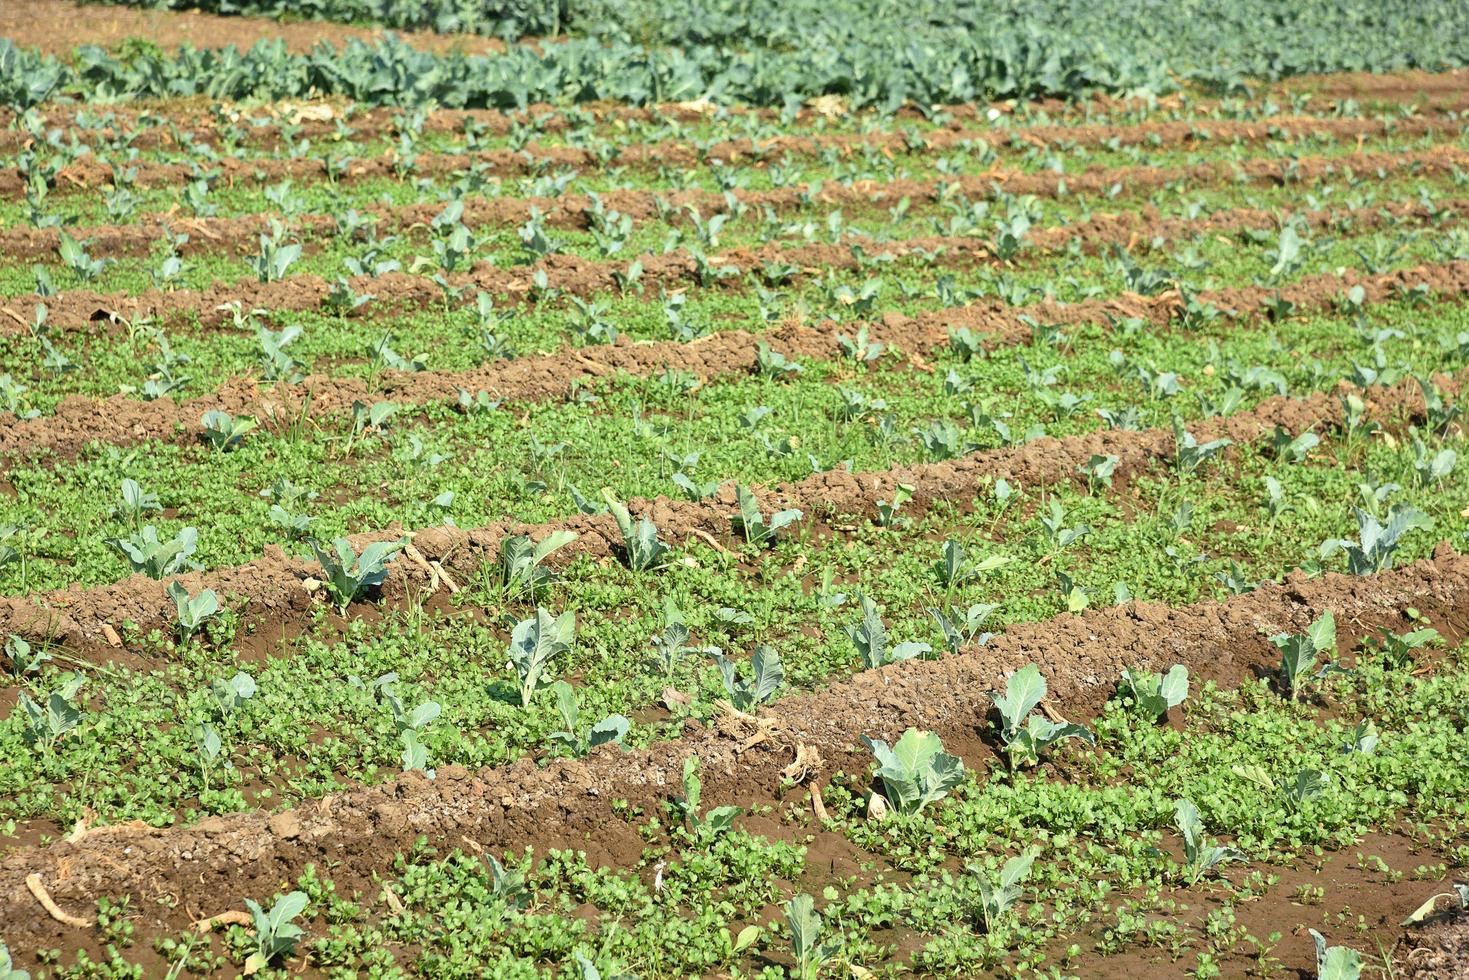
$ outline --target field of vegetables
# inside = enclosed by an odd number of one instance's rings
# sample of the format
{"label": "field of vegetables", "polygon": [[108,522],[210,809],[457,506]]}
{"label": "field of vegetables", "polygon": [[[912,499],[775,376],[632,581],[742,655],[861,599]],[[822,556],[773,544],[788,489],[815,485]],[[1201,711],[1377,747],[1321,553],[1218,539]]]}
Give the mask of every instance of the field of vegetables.
{"label": "field of vegetables", "polygon": [[1448,0],[1393,12],[1362,0],[1152,6],[1049,0],[702,2],[673,20],[649,0],[170,0],[147,4],[14,0],[0,28],[0,980],[217,977],[1079,977],[1469,977],[1469,421],[1469,80]]}

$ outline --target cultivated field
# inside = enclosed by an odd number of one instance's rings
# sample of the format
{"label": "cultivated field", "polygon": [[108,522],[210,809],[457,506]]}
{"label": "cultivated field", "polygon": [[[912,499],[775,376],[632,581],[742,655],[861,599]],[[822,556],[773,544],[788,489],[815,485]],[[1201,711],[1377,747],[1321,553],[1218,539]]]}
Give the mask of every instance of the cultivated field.
{"label": "cultivated field", "polygon": [[1361,0],[1333,0],[1286,20],[1273,0],[1138,14],[1053,0],[773,5],[713,0],[678,23],[646,0],[568,3],[347,0],[90,4],[16,0],[0,27],[0,978],[357,977],[1464,977],[1469,960],[1469,485],[1462,400],[1469,376],[1469,91],[1453,3],[1388,14]]}

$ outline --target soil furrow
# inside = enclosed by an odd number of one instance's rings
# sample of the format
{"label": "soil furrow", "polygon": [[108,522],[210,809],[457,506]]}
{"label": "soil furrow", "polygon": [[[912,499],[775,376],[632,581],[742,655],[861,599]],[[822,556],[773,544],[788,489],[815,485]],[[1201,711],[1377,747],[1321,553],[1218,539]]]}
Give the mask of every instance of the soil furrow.
{"label": "soil furrow", "polygon": [[[1117,471],[1125,475],[1175,455],[1175,435],[1171,429],[1100,430],[1062,438],[1046,437],[1021,446],[980,451],[957,460],[919,464],[878,472],[827,471],[759,494],[767,510],[795,508],[818,521],[871,516],[899,483],[913,486],[912,513],[921,514],[933,500],[968,501],[990,479],[1003,478],[1025,487],[1085,479],[1080,468],[1095,456],[1117,456]],[[129,620],[144,631],[167,628],[172,607],[163,583],[139,574],[106,586],[0,599],[0,631],[40,640],[55,639],[80,650]],[[509,535],[528,534],[536,538],[565,527],[578,533],[578,541],[560,553],[562,561],[580,553],[598,557],[617,554],[622,544],[615,524],[608,515],[581,515],[537,526],[506,519],[476,528],[436,527],[410,533],[422,556],[468,576],[497,557],[501,541]],[[247,597],[251,615],[280,620],[304,614],[311,606],[317,564],[290,556],[272,544],[261,557],[244,565],[192,573],[179,578],[193,595],[207,586],[223,597]],[[1247,412],[1200,420],[1190,430],[1201,443],[1222,437],[1240,445],[1274,433],[1278,426],[1292,433],[1340,425],[1343,408],[1337,395],[1320,392],[1298,398],[1274,396]],[[682,542],[693,536],[729,536],[737,510],[734,482],[726,482],[713,497],[697,502],[661,498],[629,501],[632,512],[649,515],[666,541]],[[1379,416],[1422,411],[1423,395],[1414,382],[1366,391],[1370,411]],[[426,567],[398,560],[383,587],[389,595],[401,594],[409,577],[430,577]],[[354,548],[404,536],[400,528],[351,535]],[[1460,378],[1439,379],[1447,392],[1458,392]]]}
{"label": "soil furrow", "polygon": [[[995,299],[908,316],[892,312],[868,323],[804,325],[789,322],[758,334],[743,330],[719,331],[693,341],[620,342],[494,362],[468,371],[384,372],[376,389],[361,379],[312,374],[297,385],[264,386],[254,378],[233,379],[213,393],[177,402],[165,398],[149,402],[121,393],[102,400],[72,395],[59,402],[54,413],[25,420],[0,412],[0,457],[43,451],[70,456],[92,441],[124,446],[150,440],[197,440],[203,436],[202,415],[214,409],[254,417],[270,427],[346,413],[354,403],[388,399],[402,404],[457,403],[461,390],[510,401],[555,400],[589,379],[620,373],[647,378],[668,369],[692,373],[702,379],[756,369],[758,342],[788,357],[833,358],[842,354],[837,337],[867,327],[870,340],[904,352],[926,354],[947,346],[951,329],[967,327],[981,334],[988,350],[1026,341],[1033,333],[1033,322],[1054,325],[1093,323],[1135,317],[1166,327],[1183,308],[1177,290],[1148,297],[1132,294],[1068,304],[1048,300],[1014,307]],[[1368,276],[1320,274],[1275,289],[1240,287],[1196,294],[1195,300],[1214,306],[1241,323],[1262,315],[1262,302],[1279,296],[1302,313],[1328,309],[1354,285],[1362,288],[1364,305],[1389,301],[1422,284],[1439,300],[1456,300],[1469,291],[1469,262],[1457,261]]]}
{"label": "soil furrow", "polygon": [[1336,615],[1344,648],[1382,628],[1404,629],[1407,605],[1430,617],[1438,631],[1455,643],[1469,630],[1469,561],[1444,544],[1431,559],[1371,576],[1292,576],[1244,595],[1177,608],[1151,603],[1134,603],[1010,627],[986,645],[933,661],[914,660],[857,675],[820,692],[786,697],[763,711],[764,725],[732,714],[681,738],[627,754],[607,746],[583,760],[524,761],[478,772],[442,766],[433,780],[409,773],[384,786],[351,790],[274,814],[254,812],[208,818],[188,827],[156,829],[137,824],[93,828],[48,846],[21,849],[0,860],[0,913],[12,949],[25,954],[74,940],[66,927],[41,913],[24,882],[36,873],[61,908],[85,913],[99,897],[134,896],[135,924],[143,937],[177,930],[190,919],[222,911],[244,895],[267,896],[312,864],[328,869],[340,892],[361,889],[372,906],[380,902],[375,876],[387,872],[394,855],[420,838],[446,851],[466,844],[498,851],[528,846],[585,848],[592,863],[619,865],[644,849],[635,827],[612,813],[614,799],[651,813],[678,791],[682,762],[692,754],[702,761],[705,805],[802,800],[806,791],[791,782],[790,768],[800,749],[802,782],[818,786],[835,771],[862,772],[871,767],[860,736],[891,738],[909,726],[934,731],[971,766],[991,757],[988,691],[1002,686],[1007,673],[1034,661],[1048,681],[1052,709],[1078,721],[1098,712],[1124,667],[1158,670],[1182,662],[1194,678],[1230,685],[1278,667],[1279,653],[1265,638],[1279,630],[1300,631],[1324,611]]}
{"label": "soil furrow", "polygon": [[[143,316],[162,321],[191,312],[206,326],[226,321],[223,303],[239,302],[243,307],[282,311],[318,309],[334,287],[320,276],[300,275],[269,283],[243,279],[233,284],[216,283],[206,290],[146,290],[130,293],[69,289],[45,298],[51,329],[70,330],[96,322],[132,321]],[[1130,167],[1092,172],[1063,180],[1066,193],[1091,193],[1122,184],[1136,191],[1190,178],[1182,171],[1207,173],[1211,179],[1300,180],[1345,171],[1440,173],[1469,164],[1469,153],[1450,146],[1412,154],[1366,153],[1334,158],[1304,158],[1294,161],[1253,161],[1237,170],[1212,164],[1175,171]],[[521,300],[532,293],[535,273],[544,270],[555,288],[581,295],[617,288],[614,274],[622,274],[632,260],[605,262],[565,254],[548,256],[535,264],[506,270],[482,260],[470,274],[450,278],[452,284]],[[933,199],[953,182],[967,195],[992,196],[997,186],[1008,192],[1048,196],[1060,193],[1055,176],[1013,175],[1008,178],[970,177],[951,182],[904,181],[823,189],[817,197],[822,203],[879,205],[904,198],[921,202]],[[477,199],[467,202],[463,221],[470,226],[527,220],[540,201],[548,218],[556,214],[569,223],[585,223],[587,201],[570,197],[537,199]],[[848,246],[771,246],[756,250],[735,250],[708,258],[711,266],[757,267],[768,258],[798,266],[835,263],[850,267],[855,261]],[[444,302],[443,292],[426,277],[394,273],[351,278],[349,285],[358,292],[374,295],[379,307],[418,306]],[[641,255],[644,284],[698,282],[699,267],[689,254]],[[947,243],[969,250],[944,256],[943,261],[970,261],[990,248],[981,240],[930,237],[880,245],[884,250],[931,248]],[[24,297],[0,308],[0,334],[28,332],[32,306],[41,297]],[[1113,244],[1102,218],[1099,223],[1036,231],[1031,238],[1040,245],[1054,236],[1063,242],[1079,234]],[[644,219],[657,211],[654,193],[611,192],[602,199],[615,210],[631,209]],[[719,211],[729,206],[722,196],[682,191],[664,203],[677,208],[700,205]],[[748,194],[746,203],[792,208],[802,205],[800,190]],[[429,223],[442,208],[432,205],[394,209],[393,219],[410,225]],[[318,215],[307,222],[308,229],[326,234],[332,220]],[[237,219],[258,234],[261,219]],[[1170,228],[1187,233],[1188,224],[1174,223]],[[174,227],[198,232],[188,221]]]}
{"label": "soil furrow", "polygon": [[[1462,130],[1463,122],[1434,113],[1399,119],[1284,117],[1261,122],[1233,120],[1162,122],[1123,126],[1096,124],[1032,127],[1010,131],[990,129],[944,129],[924,135],[923,153],[938,153],[978,143],[1027,148],[1060,145],[1097,146],[1108,144],[1157,147],[1234,142],[1251,143],[1316,136],[1361,140],[1389,135],[1412,137]],[[528,145],[525,149],[469,150],[457,153],[421,153],[414,159],[415,176],[436,176],[474,169],[491,176],[522,176],[564,166],[586,172],[612,165],[644,170],[660,166],[690,169],[717,160],[729,165],[753,165],[790,156],[811,157],[831,149],[847,155],[863,149],[891,154],[909,151],[909,138],[902,132],[776,137],[759,141],[729,139],[704,148],[675,140],[620,147],[607,156],[583,148]],[[209,168],[225,186],[327,177],[324,160],[317,158],[256,159],[227,157],[212,162]],[[114,182],[112,164],[92,158],[62,168],[50,183],[60,193],[93,191]],[[143,188],[174,186],[195,176],[195,164],[135,163],[134,187]],[[392,151],[367,158],[354,158],[337,181],[389,177],[397,174],[398,155]],[[25,193],[26,181],[18,168],[0,169],[0,196],[16,197]]]}
{"label": "soil furrow", "polygon": [[[137,222],[68,228],[68,236],[87,243],[87,252],[94,257],[147,257],[165,233],[185,232],[189,237],[176,251],[186,257],[220,253],[254,254],[259,236],[269,231],[271,220],[283,220],[281,216],[265,213],[243,217],[217,218],[185,218],[151,215]],[[1096,215],[1086,222],[1031,230],[1027,242],[1043,249],[1062,246],[1079,237],[1094,252],[1097,245],[1125,243],[1135,235],[1143,241],[1156,237],[1172,239],[1198,233],[1276,226],[1289,212],[1246,207],[1226,209],[1198,219],[1162,218],[1151,204],[1140,211]],[[1400,202],[1357,208],[1340,208],[1298,212],[1298,216],[1310,225],[1366,222],[1369,228],[1379,222],[1379,217],[1431,217],[1438,213],[1463,209],[1469,199],[1437,200],[1432,210],[1418,202]],[[14,227],[0,230],[0,253],[16,260],[54,257],[61,237],[56,229]],[[286,224],[312,252],[320,244],[337,239],[333,218],[309,214]],[[426,220],[399,227],[401,218],[396,209],[381,209],[374,214],[382,223],[396,227],[399,233],[426,239],[430,230]],[[952,238],[954,245],[972,250],[971,239],[932,235],[916,241],[929,252]],[[849,249],[833,249],[834,255],[821,261],[853,261]],[[890,250],[909,244],[903,241],[878,242],[875,247]],[[610,262],[606,265],[621,271],[625,265]]]}

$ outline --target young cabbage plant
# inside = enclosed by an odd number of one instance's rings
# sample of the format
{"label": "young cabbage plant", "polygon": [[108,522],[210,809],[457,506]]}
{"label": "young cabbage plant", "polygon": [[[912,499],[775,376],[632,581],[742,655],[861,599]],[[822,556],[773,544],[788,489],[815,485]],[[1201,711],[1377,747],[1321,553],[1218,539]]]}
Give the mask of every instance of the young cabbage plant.
{"label": "young cabbage plant", "polygon": [[1297,700],[1307,684],[1323,678],[1336,667],[1328,661],[1316,670],[1317,658],[1336,649],[1337,637],[1334,616],[1329,610],[1312,623],[1303,634],[1278,633],[1269,639],[1281,652],[1280,682],[1282,687],[1292,700]]}
{"label": "young cabbage plant", "polygon": [[963,780],[964,766],[960,759],[945,752],[940,738],[934,733],[908,728],[892,747],[882,739],[873,739],[863,736],[862,740],[874,754],[878,763],[877,776],[882,781],[883,794],[892,810],[902,814],[916,814],[929,804],[942,798]]}
{"label": "young cabbage plant", "polygon": [[1210,844],[1205,836],[1201,819],[1196,807],[1188,798],[1175,801],[1175,823],[1184,842],[1185,852],[1184,875],[1190,884],[1196,884],[1213,869],[1226,862],[1245,860],[1246,856],[1238,849]]}
{"label": "young cabbage plant", "polygon": [[8,661],[9,672],[17,679],[22,679],[31,674],[39,674],[44,663],[53,660],[52,656],[43,650],[33,650],[32,645],[20,635],[12,634],[6,640],[3,646],[3,652]]}
{"label": "young cabbage plant", "polygon": [[347,606],[366,589],[381,585],[388,575],[387,566],[401,549],[408,545],[408,539],[374,542],[366,546],[360,554],[356,553],[348,540],[338,537],[332,543],[330,552],[323,549],[314,541],[310,543],[326,576],[324,583],[341,613],[345,613]]}
{"label": "young cabbage plant", "polygon": [[44,706],[37,704],[25,690],[21,692],[18,699],[20,708],[24,713],[24,736],[27,742],[47,750],[52,749],[60,738],[75,729],[81,722],[83,711],[72,702],[86,680],[82,674],[73,672],[65,676],[60,686],[48,695]]}
{"label": "young cabbage plant", "polygon": [[648,516],[640,517],[635,523],[626,505],[617,499],[609,488],[603,488],[602,495],[622,535],[629,568],[636,574],[658,566],[669,552],[669,548],[658,540],[656,527]]}
{"label": "young cabbage plant", "polygon": [[308,906],[308,896],[300,891],[293,891],[276,900],[268,911],[251,899],[245,900],[254,925],[254,949],[247,959],[244,972],[248,975],[261,971],[280,959],[291,955],[304,931],[293,922]]}
{"label": "young cabbage plant", "polygon": [[808,894],[803,893],[795,896],[785,904],[784,913],[791,936],[794,965],[791,971],[792,980],[817,980],[826,965],[837,954],[838,946],[835,942],[824,944],[819,942],[823,926],[822,917],[816,912],[813,898]]}
{"label": "young cabbage plant", "polygon": [[712,656],[718,666],[728,699],[736,710],[749,712],[770,701],[783,681],[783,667],[778,652],[768,645],[760,645],[754,652],[751,659],[753,679],[749,680],[739,675],[736,664],[727,658],[716,648],[712,648]]}
{"label": "young cabbage plant", "polygon": [[666,680],[671,680],[678,665],[687,654],[698,653],[713,655],[723,653],[718,646],[695,646],[690,643],[691,635],[686,623],[675,621],[667,623],[662,632],[652,637],[650,643],[652,650],[652,663]]}
{"label": "young cabbage plant", "polygon": [[112,515],[126,521],[136,533],[139,528],[142,514],[148,512],[161,511],[161,504],[156,494],[146,490],[136,481],[130,478],[126,478],[121,482],[120,503],[113,508]]}
{"label": "young cabbage plant", "polygon": [[803,515],[799,509],[788,509],[775,512],[767,519],[763,514],[758,501],[752,492],[743,485],[737,485],[736,490],[737,501],[740,509],[740,516],[734,520],[742,529],[747,543],[763,546],[773,542],[778,532],[785,527],[801,519]]}
{"label": "young cabbage plant", "polygon": [[1205,463],[1219,454],[1233,442],[1227,438],[1216,439],[1200,445],[1195,436],[1184,429],[1181,419],[1175,416],[1173,420],[1173,427],[1175,438],[1177,468],[1181,474],[1190,474],[1195,472]]}
{"label": "young cabbage plant", "polygon": [[1332,539],[1323,542],[1319,550],[1319,557],[1326,560],[1340,551],[1346,552],[1349,572],[1355,575],[1368,575],[1393,568],[1393,557],[1404,534],[1413,529],[1432,529],[1434,523],[1429,516],[1408,504],[1394,504],[1389,511],[1386,523],[1382,523],[1375,515],[1359,508],[1355,509],[1358,528],[1358,540]]}
{"label": "young cabbage plant", "polygon": [[1020,884],[1031,872],[1034,861],[1039,853],[1039,848],[1031,848],[1005,862],[997,875],[992,875],[979,864],[971,862],[966,868],[977,880],[980,892],[980,918],[986,935],[994,934],[1002,920],[1014,907],[1021,897],[1022,891]]}
{"label": "young cabbage plant", "polygon": [[253,698],[257,690],[257,684],[252,676],[242,671],[238,671],[231,679],[217,678],[212,682],[210,692],[215,703],[220,721],[227,724],[245,701]]}
{"label": "young cabbage plant", "polygon": [[220,611],[218,597],[214,590],[205,587],[197,596],[190,596],[188,590],[177,581],[172,581],[168,588],[168,594],[175,603],[178,627],[183,637],[187,638],[195,634],[204,623]]}
{"label": "young cabbage plant", "polygon": [[543,608],[538,606],[534,617],[519,622],[513,629],[508,654],[519,681],[519,694],[522,707],[528,707],[535,693],[543,685],[552,659],[568,651],[574,641],[576,620],[574,611],[569,610],[555,617]]}
{"label": "young cabbage plant", "polygon": [[536,544],[526,535],[509,536],[502,541],[500,557],[503,589],[507,597],[533,597],[554,578],[554,572],[542,564],[550,555],[574,541],[579,536],[574,532],[563,529],[549,534]]}
{"label": "young cabbage plant", "polygon": [[1127,668],[1122,671],[1122,691],[1131,701],[1133,709],[1146,717],[1156,720],[1164,718],[1171,709],[1183,703],[1189,695],[1188,671],[1185,665],[1176,664],[1165,674],[1155,673]]}
{"label": "young cabbage plant", "polygon": [[239,446],[245,436],[258,425],[252,417],[236,417],[219,410],[212,410],[203,414],[201,422],[205,439],[217,452],[223,452]]}
{"label": "young cabbage plant", "polygon": [[937,623],[943,635],[945,645],[951,653],[956,653],[969,643],[985,646],[994,635],[989,632],[980,632],[991,615],[1000,608],[998,604],[975,603],[963,608],[953,605],[942,607],[927,607],[926,611]]}
{"label": "young cabbage plant", "polygon": [[169,541],[161,541],[154,525],[145,525],[140,532],[128,538],[108,539],[108,543],[118,549],[128,561],[133,572],[142,572],[156,581],[198,567],[188,559],[197,549],[198,533],[194,527],[184,527],[176,537]]}
{"label": "young cabbage plant", "polygon": [[681,818],[690,832],[696,835],[711,838],[720,836],[731,827],[734,819],[742,813],[742,808],[730,805],[715,807],[706,814],[700,814],[702,783],[698,774],[701,763],[697,756],[691,755],[684,759],[682,773],[683,797],[674,797],[672,804],[675,811]]}
{"label": "young cabbage plant", "polygon": [[914,658],[930,652],[933,648],[927,643],[908,641],[894,644],[882,619],[876,603],[865,595],[860,598],[862,620],[859,625],[843,627],[868,669],[875,669],[891,663]]}
{"label": "young cabbage plant", "polygon": [[1316,955],[1316,972],[1317,980],[1359,980],[1362,974],[1362,958],[1360,953],[1348,947],[1340,946],[1327,946],[1325,937],[1313,928],[1308,930],[1314,942]]}
{"label": "young cabbage plant", "polygon": [[1083,726],[1074,723],[1056,722],[1032,713],[1045,697],[1047,689],[1046,681],[1035,664],[1027,664],[1008,678],[1005,693],[992,692],[991,697],[1001,719],[1000,736],[1012,769],[1037,764],[1041,753],[1057,742],[1069,738],[1078,738],[1090,745],[1096,743],[1093,734]]}
{"label": "young cabbage plant", "polygon": [[581,728],[579,708],[575,692],[570,684],[559,679],[552,686],[556,698],[558,711],[565,727],[563,731],[552,732],[549,737],[552,742],[566,748],[574,758],[584,758],[592,749],[605,744],[619,744],[631,728],[631,721],[621,714],[610,715],[586,729]]}

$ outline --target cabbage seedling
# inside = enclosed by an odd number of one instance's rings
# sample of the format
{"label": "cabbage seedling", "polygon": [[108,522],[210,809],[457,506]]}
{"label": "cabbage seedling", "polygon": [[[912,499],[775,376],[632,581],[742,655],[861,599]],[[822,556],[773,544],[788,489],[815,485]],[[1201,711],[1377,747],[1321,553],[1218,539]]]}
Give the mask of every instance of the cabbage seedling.
{"label": "cabbage seedling", "polygon": [[691,755],[684,759],[682,774],[683,796],[672,799],[672,806],[682,819],[690,832],[700,836],[718,837],[730,828],[734,819],[743,811],[740,807],[728,805],[713,808],[706,814],[700,815],[702,784],[699,774],[700,762],[697,756]]}
{"label": "cabbage seedling", "polygon": [[875,669],[891,663],[914,658],[930,652],[933,648],[927,643],[909,641],[893,644],[887,629],[873,600],[864,595],[860,599],[862,618],[860,625],[843,627],[868,669]]}
{"label": "cabbage seedling", "polygon": [[1317,980],[1359,980],[1362,970],[1362,959],[1360,953],[1348,947],[1340,946],[1327,947],[1324,936],[1313,928],[1309,930],[1315,945]]}
{"label": "cabbage seedling", "polygon": [[32,980],[29,972],[22,970],[15,966],[8,948],[4,941],[0,939],[0,980]]}
{"label": "cabbage seedling", "polygon": [[521,705],[526,708],[542,684],[552,659],[570,649],[575,633],[575,611],[567,611],[555,617],[538,605],[535,617],[520,622],[514,627],[509,647],[509,658],[518,678]]}
{"label": "cabbage seedling", "polygon": [[1308,682],[1323,679],[1333,666],[1329,661],[1316,670],[1317,657],[1335,649],[1337,641],[1336,626],[1333,614],[1328,611],[1310,625],[1305,633],[1296,635],[1285,633],[1276,634],[1269,639],[1281,652],[1280,680],[1282,686],[1292,700],[1296,700]]}
{"label": "cabbage seedling", "polygon": [[504,591],[509,597],[533,596],[554,577],[553,571],[541,565],[548,556],[576,540],[578,536],[575,532],[563,529],[551,533],[536,544],[526,535],[518,535],[505,538],[502,542],[500,556]]}
{"label": "cabbage seedling", "polygon": [[387,576],[387,565],[408,542],[408,538],[370,543],[358,556],[345,537],[333,540],[331,552],[324,551],[314,540],[311,545],[326,575],[325,584],[340,612],[345,613],[347,607],[364,589],[381,585]]}
{"label": "cabbage seedling", "polygon": [[793,980],[816,980],[820,975],[824,966],[836,953],[838,948],[836,943],[819,944],[823,925],[821,916],[815,911],[814,900],[810,895],[802,893],[795,896],[785,904],[785,916],[791,935],[795,963],[792,972]]}
{"label": "cabbage seedling", "polygon": [[647,516],[640,517],[635,523],[626,505],[618,500],[609,488],[603,488],[602,494],[608,509],[612,514],[622,535],[629,568],[636,574],[657,566],[669,551],[668,547],[658,540],[656,527]]}
{"label": "cabbage seedling", "polygon": [[308,896],[300,891],[293,891],[276,901],[268,912],[250,898],[245,900],[253,921],[255,932],[255,949],[246,960],[245,971],[247,975],[258,972],[267,967],[278,958],[290,955],[303,933],[302,929],[292,921],[304,911],[308,903]]}
{"label": "cabbage seedling", "polygon": [[196,596],[190,596],[187,590],[177,580],[168,586],[168,593],[175,603],[179,628],[184,637],[192,636],[205,622],[219,611],[218,595],[211,589],[205,588]]}
{"label": "cabbage seedling", "polygon": [[986,935],[994,933],[1002,918],[1010,911],[1021,896],[1020,882],[1029,876],[1035,859],[1040,850],[1032,847],[1021,854],[1006,861],[997,876],[992,876],[976,863],[970,863],[967,870],[977,878],[980,892],[980,913]]}
{"label": "cabbage seedling", "polygon": [[253,676],[239,670],[229,681],[219,677],[211,683],[211,693],[215,701],[221,721],[228,722],[243,703],[253,697],[258,689]]}
{"label": "cabbage seedling", "polygon": [[743,485],[737,485],[736,490],[737,501],[740,509],[740,516],[735,519],[743,531],[747,542],[763,546],[773,541],[777,533],[783,528],[801,519],[803,515],[799,509],[788,509],[775,512],[767,519],[762,513],[759,502],[751,491]]}
{"label": "cabbage seedling", "polygon": [[1320,545],[1319,558],[1331,558],[1338,550],[1346,552],[1350,574],[1365,575],[1384,571],[1393,568],[1393,557],[1404,534],[1413,529],[1431,529],[1434,525],[1430,517],[1410,505],[1396,503],[1389,511],[1386,524],[1381,523],[1376,515],[1357,508],[1358,539],[1354,541],[1347,539],[1329,539]]}
{"label": "cabbage seedling", "polygon": [[49,750],[64,735],[77,727],[82,719],[82,711],[73,704],[72,700],[85,683],[85,677],[79,673],[70,673],[64,678],[60,687],[49,694],[44,707],[38,704],[23,690],[19,696],[19,704],[24,714],[25,737],[28,742]]}
{"label": "cabbage seedling", "polygon": [[550,740],[567,748],[573,757],[581,758],[600,745],[612,743],[620,744],[631,727],[631,721],[621,714],[613,714],[592,725],[589,730],[582,730],[580,723],[579,707],[574,689],[567,682],[558,680],[553,685],[558,710],[566,730],[550,733]]}
{"label": "cabbage seedling", "polygon": [[198,532],[194,527],[184,527],[175,538],[166,542],[160,540],[157,530],[153,525],[145,525],[139,533],[124,539],[108,539],[108,543],[122,552],[134,572],[141,572],[156,580],[197,567],[189,558],[197,548]]}
{"label": "cabbage seedling", "polygon": [[1244,860],[1246,856],[1238,849],[1210,844],[1204,835],[1202,822],[1196,806],[1189,799],[1181,799],[1175,802],[1175,823],[1183,839],[1185,850],[1185,874],[1190,884],[1195,884],[1218,865],[1226,862]]}
{"label": "cabbage seedling", "polygon": [[728,659],[716,648],[711,648],[711,654],[719,668],[726,693],[731,703],[737,710],[748,712],[769,701],[783,681],[783,667],[778,652],[768,645],[761,645],[755,651],[751,660],[754,677],[751,681],[739,676],[736,664]]}
{"label": "cabbage seedling", "polygon": [[1185,701],[1189,691],[1188,669],[1183,664],[1175,665],[1165,674],[1127,669],[1122,670],[1122,686],[1126,695],[1131,698],[1134,709],[1145,716],[1156,720],[1165,717],[1167,712]]}
{"label": "cabbage seedling", "polygon": [[883,786],[883,794],[892,809],[903,814],[917,814],[928,804],[943,798],[950,789],[962,782],[965,767],[960,759],[943,751],[942,742],[936,734],[908,728],[892,747],[882,739],[873,739],[863,736],[862,740],[874,754],[878,763],[877,775]]}
{"label": "cabbage seedling", "polygon": [[1048,687],[1036,664],[1029,664],[1015,672],[1008,680],[1004,695],[994,691],[991,697],[1001,717],[1001,740],[1013,768],[1039,763],[1039,754],[1061,739],[1078,738],[1092,745],[1095,737],[1083,726],[1074,723],[1056,722],[1031,713],[1045,697]]}
{"label": "cabbage seedling", "polygon": [[257,423],[252,417],[236,417],[219,410],[211,410],[200,417],[205,439],[219,453],[238,446],[242,441],[244,436],[256,427]]}

